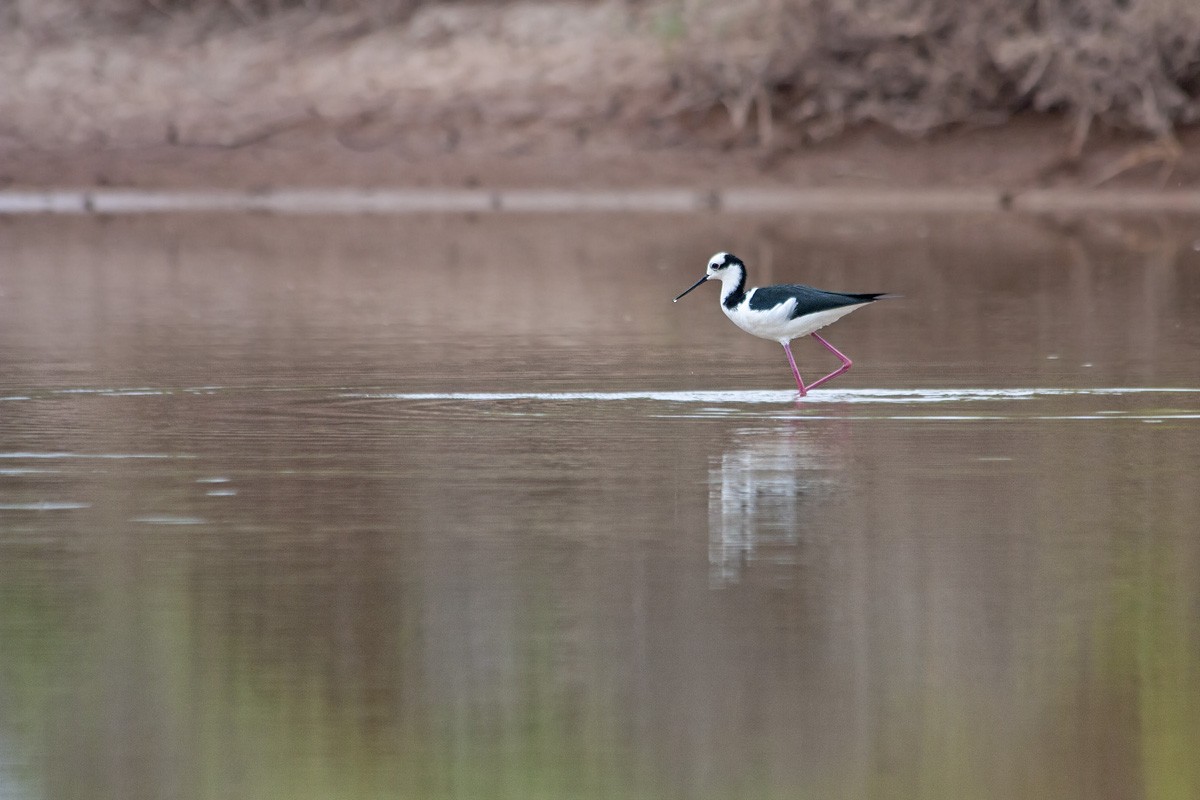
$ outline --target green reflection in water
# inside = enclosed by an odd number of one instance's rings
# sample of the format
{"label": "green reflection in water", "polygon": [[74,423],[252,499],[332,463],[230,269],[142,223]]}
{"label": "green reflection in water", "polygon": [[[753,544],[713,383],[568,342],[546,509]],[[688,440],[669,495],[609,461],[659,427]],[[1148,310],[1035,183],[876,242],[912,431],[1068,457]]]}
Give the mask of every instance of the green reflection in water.
{"label": "green reflection in water", "polygon": [[[547,586],[528,574],[510,663],[496,667],[506,675],[491,685],[470,685],[480,674],[454,675],[449,693],[423,663],[427,635],[416,613],[404,613],[364,662],[353,637],[340,642],[326,615],[312,631],[297,614],[316,607],[302,595],[336,578],[317,570],[300,580],[275,585],[265,613],[245,615],[238,593],[178,562],[165,569],[144,563],[117,575],[43,567],[54,560],[5,546],[0,612],[1,661],[8,771],[29,796],[146,796],[346,798],[397,797],[665,797],[689,795],[689,775],[670,774],[657,739],[668,730],[637,731],[640,713],[620,697],[626,677],[605,676],[603,663],[590,663]],[[1052,634],[1037,643],[1015,643],[1016,656],[1031,667],[1023,691],[1034,693],[1041,720],[980,720],[997,709],[957,676],[931,675],[915,697],[889,691],[882,739],[866,747],[868,762],[831,764],[799,785],[782,785],[767,763],[748,762],[703,796],[948,797],[1077,796],[1099,754],[1110,766],[1102,796],[1120,787],[1154,800],[1196,797],[1198,732],[1196,594],[1175,550],[1152,540],[1127,543],[1101,603],[1073,628],[1085,637]],[[1007,737],[1030,722],[1045,733],[1037,742],[1018,742]],[[898,720],[917,721],[915,747],[904,741]],[[1026,760],[1042,747],[1061,752],[1061,759]],[[914,763],[889,763],[889,747],[895,755],[917,753]],[[373,596],[368,592],[349,599],[358,614]],[[686,708],[667,709],[684,725]],[[1050,648],[1033,658],[1028,648]]]}
{"label": "green reflection in water", "polygon": [[1183,800],[1200,796],[1200,675],[1200,662],[1198,658],[1197,613],[1199,598],[1178,554],[1164,543],[1150,543],[1134,562],[1134,579],[1116,584],[1118,617],[1112,628],[1131,638],[1129,668],[1137,696],[1137,722],[1140,738],[1142,789],[1148,800]]}

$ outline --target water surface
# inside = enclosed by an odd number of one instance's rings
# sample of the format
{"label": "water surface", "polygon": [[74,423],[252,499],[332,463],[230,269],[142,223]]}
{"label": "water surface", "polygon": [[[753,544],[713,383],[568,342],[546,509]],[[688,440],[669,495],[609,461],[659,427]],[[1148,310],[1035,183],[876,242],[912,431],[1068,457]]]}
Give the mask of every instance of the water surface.
{"label": "water surface", "polygon": [[[1200,795],[1200,491],[1200,263],[1185,220],[1053,226],[996,215],[898,219],[592,215],[388,218],[186,215],[151,218],[25,218],[0,225],[0,798],[108,797],[1189,798]],[[902,293],[831,326],[827,338],[856,361],[854,370],[799,400],[779,345],[742,335],[718,312],[715,288],[669,303],[724,248],[745,258],[756,282],[804,281],[834,289]],[[802,340],[793,346],[806,378],[834,368],[825,350]]]}

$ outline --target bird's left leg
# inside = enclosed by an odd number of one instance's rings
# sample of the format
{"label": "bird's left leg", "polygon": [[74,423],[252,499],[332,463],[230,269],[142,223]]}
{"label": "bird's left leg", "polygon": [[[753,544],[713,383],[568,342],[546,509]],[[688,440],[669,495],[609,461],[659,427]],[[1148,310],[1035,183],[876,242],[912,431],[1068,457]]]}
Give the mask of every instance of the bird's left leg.
{"label": "bird's left leg", "polygon": [[808,389],[813,389],[850,369],[853,363],[851,360],[835,348],[822,337],[815,332],[810,335],[837,357],[843,363],[838,369],[822,378],[809,385]]}
{"label": "bird's left leg", "polygon": [[800,396],[805,396],[807,393],[807,389],[804,384],[796,364],[790,348],[790,342],[784,341],[782,343],[797,384]]}

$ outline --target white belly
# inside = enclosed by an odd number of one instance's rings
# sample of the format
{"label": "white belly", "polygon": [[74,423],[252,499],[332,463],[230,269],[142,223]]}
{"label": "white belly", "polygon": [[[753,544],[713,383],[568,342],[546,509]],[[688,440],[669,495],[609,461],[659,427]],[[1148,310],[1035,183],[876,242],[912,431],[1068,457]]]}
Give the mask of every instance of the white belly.
{"label": "white belly", "polygon": [[722,304],[721,308],[729,319],[746,332],[759,337],[784,343],[815,332],[855,310],[862,305],[850,305],[819,312],[796,319],[789,318],[796,301],[790,300],[784,304],[768,310],[751,310],[745,302],[731,310]]}

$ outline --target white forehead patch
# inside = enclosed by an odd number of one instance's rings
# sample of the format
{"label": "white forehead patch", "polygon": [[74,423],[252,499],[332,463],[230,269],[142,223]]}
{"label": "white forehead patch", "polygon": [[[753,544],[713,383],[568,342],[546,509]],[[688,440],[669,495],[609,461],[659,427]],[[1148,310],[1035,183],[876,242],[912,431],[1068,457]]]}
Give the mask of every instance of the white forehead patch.
{"label": "white forehead patch", "polygon": [[726,252],[719,252],[711,258],[708,265],[710,268],[714,268],[718,267],[724,263],[728,255]]}

